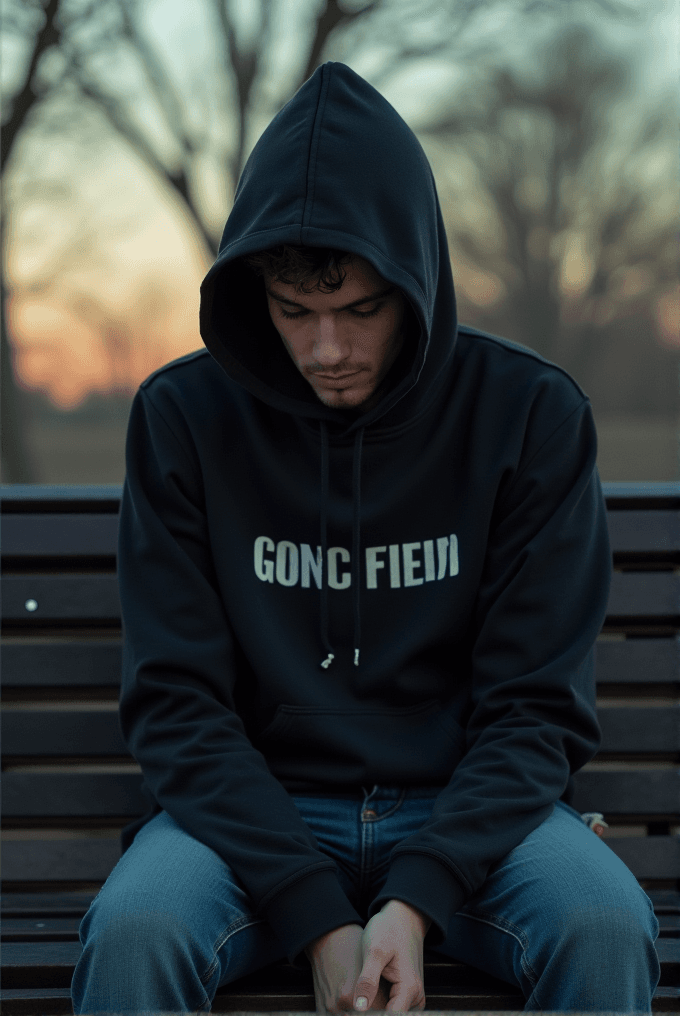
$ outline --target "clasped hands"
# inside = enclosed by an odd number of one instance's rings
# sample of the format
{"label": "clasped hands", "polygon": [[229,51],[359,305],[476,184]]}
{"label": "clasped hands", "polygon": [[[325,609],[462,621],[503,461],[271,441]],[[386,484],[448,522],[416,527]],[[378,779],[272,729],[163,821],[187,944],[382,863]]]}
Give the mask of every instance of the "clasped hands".
{"label": "clasped hands", "polygon": [[[432,921],[414,907],[399,900],[389,900],[362,930],[360,924],[347,924],[318,938],[305,949],[312,968],[317,1013],[338,1012],[364,1012],[368,1010],[385,1010],[391,1013],[425,1009],[423,954],[423,940]],[[358,1001],[366,998],[365,1005]]]}

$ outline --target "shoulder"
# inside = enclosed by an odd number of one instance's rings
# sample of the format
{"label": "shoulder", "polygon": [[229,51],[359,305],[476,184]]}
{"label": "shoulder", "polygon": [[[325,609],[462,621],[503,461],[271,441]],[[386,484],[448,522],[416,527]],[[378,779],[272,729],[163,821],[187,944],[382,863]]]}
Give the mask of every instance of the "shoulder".
{"label": "shoulder", "polygon": [[224,407],[240,397],[240,388],[227,375],[207,349],[203,348],[171,361],[161,367],[148,376],[139,387],[140,394],[147,397],[159,410],[171,403],[179,407],[186,413],[201,412],[210,407],[219,406]]}
{"label": "shoulder", "polygon": [[499,373],[504,372],[526,377],[528,379],[551,379],[554,383],[572,391],[580,399],[587,398],[586,394],[576,380],[563,368],[532,349],[502,337],[480,330],[468,325],[460,325],[459,330],[459,345],[463,354],[485,359],[490,368],[495,367]]}
{"label": "shoulder", "polygon": [[587,440],[593,442],[594,425],[590,400],[579,384],[566,370],[532,350],[512,341],[464,325],[459,330],[457,365],[453,382],[455,394],[466,406],[474,427],[490,437],[499,454],[512,453],[518,461],[533,454],[554,437],[559,441],[570,440],[569,435],[590,435]]}
{"label": "shoulder", "polygon": [[576,408],[588,400],[587,394],[567,370],[526,346],[467,325],[460,325],[458,333],[458,356],[464,373],[476,374],[485,389],[502,397],[502,402],[518,400],[526,404],[547,399],[554,404],[556,400],[564,404],[565,411]]}
{"label": "shoulder", "polygon": [[228,376],[205,347],[167,363],[148,376],[140,385],[136,397],[141,404],[149,403],[152,413],[159,415],[176,435],[192,435],[191,441],[201,443],[219,425],[221,433],[237,425],[247,408],[245,404],[250,398],[249,394]]}
{"label": "shoulder", "polygon": [[211,365],[218,366],[206,348],[202,348],[189,353],[165,364],[153,372],[141,383],[140,388],[149,392],[159,390],[165,387],[177,386],[190,379],[202,375],[206,370],[210,371]]}

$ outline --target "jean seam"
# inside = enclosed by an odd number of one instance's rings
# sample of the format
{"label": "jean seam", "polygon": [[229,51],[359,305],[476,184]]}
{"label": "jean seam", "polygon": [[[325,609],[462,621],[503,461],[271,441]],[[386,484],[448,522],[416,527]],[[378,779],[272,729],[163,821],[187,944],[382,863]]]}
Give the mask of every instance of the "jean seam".
{"label": "jean seam", "polygon": [[220,950],[232,935],[253,925],[265,923],[262,918],[254,918],[245,915],[231,924],[227,928],[218,938],[213,948],[214,954],[213,960],[206,974],[201,976],[201,982],[205,985],[213,975],[218,963],[218,954]]}
{"label": "jean seam", "polygon": [[[405,787],[401,792],[401,796],[388,811],[378,816],[374,819],[370,820],[370,824],[374,824],[390,817],[399,809],[405,800],[406,792]],[[363,805],[361,807],[363,811]]]}
{"label": "jean seam", "polygon": [[522,968],[534,991],[538,982],[538,978],[527,957],[528,942],[523,931],[507,919],[493,915],[476,912],[466,911],[460,913],[460,915],[489,925],[516,938],[522,948],[521,963]]}
{"label": "jean seam", "polygon": [[356,885],[357,891],[361,893],[365,892],[370,882],[370,871],[373,867],[372,860],[375,843],[375,836],[371,827],[372,823],[361,823],[360,845],[360,863]]}

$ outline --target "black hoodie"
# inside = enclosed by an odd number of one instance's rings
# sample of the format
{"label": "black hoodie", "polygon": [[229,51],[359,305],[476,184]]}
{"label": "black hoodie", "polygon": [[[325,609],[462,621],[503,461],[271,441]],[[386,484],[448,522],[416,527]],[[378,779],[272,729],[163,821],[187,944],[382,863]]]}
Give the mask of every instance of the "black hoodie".
{"label": "black hoodie", "polygon": [[[127,471],[120,516],[119,572],[125,645],[119,716],[125,743],[142,768],[149,812],[122,830],[123,852],[141,826],[162,809],[229,864],[297,967],[309,942],[346,923],[365,923],[342,891],[335,862],[321,851],[290,796],[302,792],[338,793],[379,785],[441,787],[429,822],[394,848],[385,886],[368,910],[368,920],[391,898],[410,903],[432,919],[426,945],[437,948],[453,915],[483,883],[489,870],[551,814],[556,800],[571,801],[574,774],[597,753],[601,736],[595,709],[593,646],[605,616],[611,567],[605,508],[596,466],[596,436],[589,400],[568,373],[528,349],[458,323],[447,240],[431,169],[414,134],[379,92],[342,63],[326,63],[303,85],[262,134],[243,171],[215,263],[202,284],[201,329],[206,348],[168,364],[143,382],[132,404],[126,449]],[[282,243],[334,247],[359,254],[408,298],[411,334],[376,406],[364,414],[325,407],[289,357],[269,317],[262,282],[237,258]]]}

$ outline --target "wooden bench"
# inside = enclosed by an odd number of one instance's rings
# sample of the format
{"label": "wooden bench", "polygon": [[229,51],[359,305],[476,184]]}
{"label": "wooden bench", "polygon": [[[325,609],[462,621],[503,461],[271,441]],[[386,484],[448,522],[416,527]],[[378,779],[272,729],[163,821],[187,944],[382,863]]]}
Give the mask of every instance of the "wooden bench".
{"label": "wooden bench", "polygon": [[[119,858],[119,829],[144,809],[140,771],[123,744],[118,723],[120,625],[115,556],[120,487],[2,487],[2,665],[2,1010],[5,1015],[71,1013],[70,982],[81,949],[77,928],[87,908]],[[680,659],[678,637],[680,630],[680,484],[605,484],[615,570],[608,615],[597,646],[598,713],[603,732],[602,751],[577,775],[574,805],[579,812],[604,812],[606,841],[631,869],[653,901],[660,924],[657,946],[662,972],[653,1011],[680,1011]],[[444,961],[426,950],[425,979],[428,1010],[523,1010],[525,1000],[515,987],[458,963]],[[211,1011],[315,1011],[311,975],[282,961],[219,990]]]}

